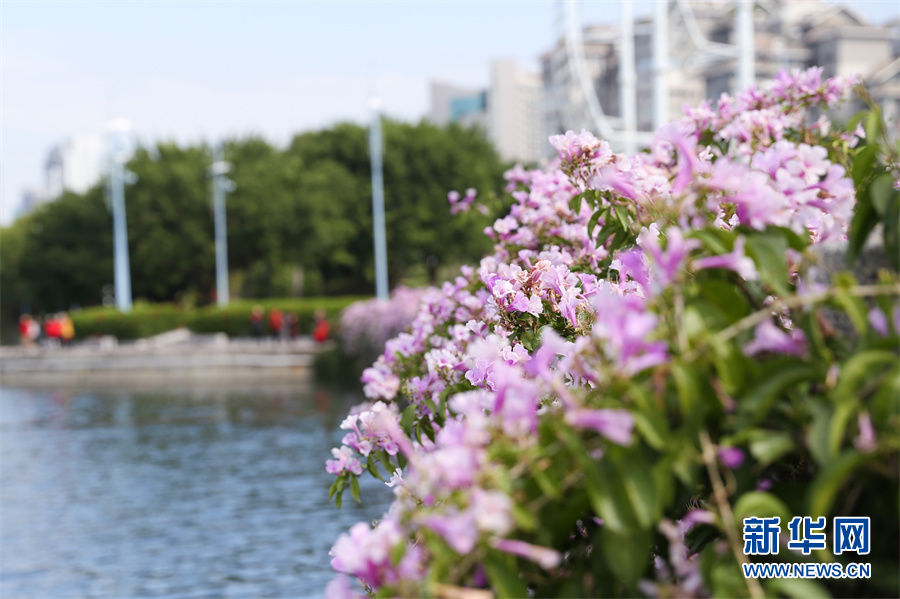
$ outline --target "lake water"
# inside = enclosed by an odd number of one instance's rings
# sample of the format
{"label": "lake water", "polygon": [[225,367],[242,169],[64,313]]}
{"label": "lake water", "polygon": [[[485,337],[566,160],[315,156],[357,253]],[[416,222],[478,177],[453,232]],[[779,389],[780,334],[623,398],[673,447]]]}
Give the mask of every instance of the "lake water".
{"label": "lake water", "polygon": [[326,494],[332,478],[323,468],[331,447],[340,441],[339,421],[358,398],[320,388],[254,386],[245,390],[171,389],[166,391],[28,390],[0,388],[0,596],[49,599],[75,597],[319,597],[332,574],[327,553],[337,536],[357,521],[378,518],[386,508],[391,494],[381,483],[363,481],[364,506],[357,506],[348,493],[340,511],[330,503]]}

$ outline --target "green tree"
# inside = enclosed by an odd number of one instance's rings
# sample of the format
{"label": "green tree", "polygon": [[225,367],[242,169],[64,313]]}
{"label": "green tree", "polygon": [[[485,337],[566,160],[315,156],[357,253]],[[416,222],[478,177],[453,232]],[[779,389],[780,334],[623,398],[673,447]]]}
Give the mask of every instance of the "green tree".
{"label": "green tree", "polygon": [[[101,303],[103,286],[113,282],[112,261],[112,230],[111,217],[106,205],[102,188],[97,186],[83,195],[66,193],[54,202],[41,206],[26,218],[19,221],[0,235],[4,240],[2,261],[4,304],[10,303],[14,309],[25,309],[37,312],[66,309],[73,305],[88,305]],[[19,247],[6,254],[7,245]],[[15,297],[5,297],[8,290]]]}
{"label": "green tree", "polygon": [[[237,187],[227,198],[228,243],[231,284],[238,297],[265,297],[304,294],[371,294],[374,278],[368,129],[346,123],[295,136],[287,148],[279,149],[258,136],[228,141],[224,158],[233,166],[229,175]],[[503,164],[480,132],[455,126],[440,128],[427,123],[409,124],[386,120],[384,162],[390,283],[434,281],[439,271],[480,257],[487,243],[469,215],[451,218],[446,197],[449,190],[476,187],[484,193],[500,187]],[[138,176],[125,192],[133,297],[153,301],[210,302],[215,284],[214,236],[208,171],[212,156],[207,145],[182,147],[170,142],[138,148],[127,167]],[[101,302],[103,286],[113,282],[111,217],[101,185],[82,195],[68,193],[3,230],[0,236],[0,294],[7,320],[23,308],[39,312]],[[304,283],[297,289],[300,272]]]}

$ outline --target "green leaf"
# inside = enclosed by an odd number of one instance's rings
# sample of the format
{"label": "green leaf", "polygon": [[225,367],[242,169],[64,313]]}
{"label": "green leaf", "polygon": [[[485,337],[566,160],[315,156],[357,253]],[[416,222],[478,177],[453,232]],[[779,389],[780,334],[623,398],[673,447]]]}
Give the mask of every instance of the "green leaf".
{"label": "green leaf", "polygon": [[834,500],[850,475],[863,463],[867,460],[867,455],[851,450],[841,455],[835,460],[826,464],[814,480],[808,494],[809,515],[814,518],[822,516],[827,516],[831,513]]}
{"label": "green leaf", "polygon": [[531,532],[537,528],[537,520],[532,511],[514,503],[511,510],[513,518],[517,526],[523,530]]}
{"label": "green leaf", "polygon": [[746,245],[747,254],[752,258],[755,263],[761,279],[765,283],[781,295],[788,295],[790,291],[785,253],[788,245],[784,236],[776,232],[768,231],[748,234]]}
{"label": "green leaf", "polygon": [[374,454],[370,453],[367,460],[366,465],[367,470],[371,475],[379,480],[384,481],[384,479],[378,470],[377,465],[374,461]]}
{"label": "green leaf", "polygon": [[691,232],[687,237],[699,240],[708,251],[712,254],[719,255],[729,253],[733,248],[737,234],[733,231],[728,231],[717,229],[702,229]]}
{"label": "green leaf", "polygon": [[772,596],[776,596],[785,595],[790,598],[795,599],[829,599],[832,595],[818,582],[813,580],[805,579],[774,578],[765,580],[765,587],[774,592],[768,593]]}
{"label": "green leaf", "polygon": [[658,518],[657,507],[657,493],[651,467],[637,455],[631,453],[618,462],[617,469],[626,494],[639,525],[644,528],[648,529],[653,526]]}
{"label": "green leaf", "polygon": [[847,273],[842,273],[834,278],[836,285],[834,295],[835,301],[847,314],[857,332],[864,334],[868,328],[868,307],[863,299],[852,294],[849,288],[857,282],[852,276]]}
{"label": "green leaf", "polygon": [[871,173],[875,164],[877,156],[877,145],[873,143],[869,143],[860,149],[853,160],[851,168],[851,175],[857,190],[858,196],[861,189],[861,185]]}
{"label": "green leaf", "polygon": [[623,230],[629,230],[629,215],[628,211],[625,207],[616,205],[612,208],[617,219],[619,224]]}
{"label": "green leaf", "polygon": [[884,218],[891,204],[896,201],[896,198],[900,193],[894,189],[894,177],[889,174],[883,174],[874,179],[869,188],[870,197],[872,206],[880,217]]}
{"label": "green leaf", "polygon": [[543,493],[548,496],[554,499],[558,499],[561,495],[559,485],[559,481],[551,480],[546,470],[542,469],[538,464],[531,470],[532,475]]}
{"label": "green leaf", "polygon": [[832,411],[830,407],[819,404],[815,405],[809,406],[813,414],[812,423],[806,434],[806,443],[813,458],[821,465],[828,463],[830,459],[829,439]]}
{"label": "green leaf", "polygon": [[866,133],[866,139],[876,148],[875,142],[881,135],[883,130],[882,126],[883,122],[880,109],[875,105],[866,116],[864,126]]}
{"label": "green leaf", "polygon": [[408,433],[412,430],[412,426],[415,420],[416,404],[410,404],[404,409],[402,414],[400,423],[403,430]]}
{"label": "green leaf", "polygon": [[405,554],[407,549],[407,543],[404,539],[404,541],[398,542],[391,550],[391,560],[393,564],[397,565],[401,561]]}
{"label": "green leaf", "polygon": [[881,373],[885,369],[898,363],[896,353],[885,350],[869,350],[857,354],[852,357],[842,366],[840,376],[834,391],[835,397],[840,401],[851,401],[856,398],[861,388],[876,375]]}
{"label": "green leaf", "polygon": [[710,278],[698,283],[698,290],[700,295],[718,308],[727,319],[726,326],[731,324],[750,313],[750,306],[747,299],[734,284],[717,278]]}
{"label": "green leaf", "polygon": [[794,388],[801,380],[813,380],[817,377],[818,369],[814,366],[798,360],[787,359],[766,363],[763,369],[764,376],[749,386],[749,391],[738,400],[738,408],[743,426],[757,424],[765,418],[782,393]]}
{"label": "green leaf", "polygon": [[762,466],[768,465],[794,449],[795,445],[792,437],[788,433],[772,431],[760,431],[759,435],[749,443],[749,448],[750,452]]}
{"label": "green leaf", "polygon": [[867,186],[864,190],[857,192],[857,200],[848,233],[847,263],[852,265],[855,261],[866,242],[871,232],[878,223],[878,217],[871,200],[870,190]]}
{"label": "green leaf", "polygon": [[331,499],[334,495],[338,489],[338,485],[340,480],[342,480],[340,478],[336,478],[334,482],[331,485],[329,489],[329,499]]}
{"label": "green leaf", "polygon": [[361,503],[361,495],[358,477],[354,476],[351,476],[351,493],[353,497],[357,502],[357,503]]}
{"label": "green leaf", "polygon": [[520,599],[529,596],[527,586],[518,576],[514,557],[496,550],[489,550],[486,555],[483,564],[492,589],[496,591],[498,598]]}
{"label": "green leaf", "polygon": [[726,391],[731,394],[737,393],[741,388],[745,379],[744,360],[742,354],[737,349],[734,344],[721,340],[717,337],[713,337],[711,345],[713,349],[714,365]]}
{"label": "green leaf", "polygon": [[[591,236],[594,229],[601,219],[605,216],[608,211],[608,208],[600,208],[593,213],[590,218],[587,225],[588,235]],[[598,241],[602,241],[605,239],[604,232],[606,225],[604,225],[598,236]]]}
{"label": "green leaf", "polygon": [[600,549],[606,562],[619,579],[632,589],[651,563],[651,556],[650,547],[652,538],[649,530],[635,529],[617,532],[604,525],[599,532],[600,540]]}
{"label": "green leaf", "polygon": [[741,527],[743,518],[754,517],[780,517],[783,526],[790,518],[790,512],[785,504],[777,497],[771,493],[756,491],[752,491],[743,494],[735,503],[733,510],[736,521],[735,525]]}
{"label": "green leaf", "polygon": [[662,414],[654,411],[655,412],[635,412],[632,414],[634,419],[636,429],[650,447],[661,451],[665,446],[665,438],[667,434],[665,421]]}
{"label": "green leaf", "polygon": [[694,413],[694,408],[700,398],[701,390],[701,386],[698,375],[695,368],[686,364],[679,362],[673,362],[672,367],[672,373],[679,399],[679,405],[683,414],[688,415]]}
{"label": "green leaf", "polygon": [[883,231],[884,249],[890,263],[895,270],[900,270],[900,192],[894,190],[885,208],[883,216]]}

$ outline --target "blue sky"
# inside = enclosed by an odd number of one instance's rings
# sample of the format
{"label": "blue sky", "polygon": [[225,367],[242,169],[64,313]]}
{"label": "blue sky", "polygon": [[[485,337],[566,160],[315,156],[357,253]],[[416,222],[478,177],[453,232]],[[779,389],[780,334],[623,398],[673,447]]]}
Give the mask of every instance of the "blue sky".
{"label": "blue sky", "polygon": [[[172,139],[184,142],[257,132],[281,144],[297,131],[329,125],[337,120],[364,120],[368,96],[376,89],[386,113],[405,119],[418,119],[427,109],[429,80],[436,79],[472,84],[485,84],[491,59],[512,58],[536,67],[536,57],[558,37],[557,4],[548,0],[488,2],[339,2],[195,2],[53,2],[4,0],[0,6],[0,222],[9,223],[23,188],[41,183],[41,167],[49,147],[72,135],[102,132],[106,121],[118,116],[128,117],[141,140]],[[900,14],[896,3],[889,0],[856,0],[852,6],[876,22]],[[618,3],[613,0],[584,2],[584,22],[614,22],[618,17]],[[646,11],[651,2],[637,0],[635,12]]]}

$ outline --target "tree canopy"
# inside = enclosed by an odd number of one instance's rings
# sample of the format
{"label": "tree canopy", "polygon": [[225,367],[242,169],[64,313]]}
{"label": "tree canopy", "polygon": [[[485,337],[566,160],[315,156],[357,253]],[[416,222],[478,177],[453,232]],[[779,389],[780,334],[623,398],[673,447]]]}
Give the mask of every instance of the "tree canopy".
{"label": "tree canopy", "polygon": [[[370,169],[367,128],[346,122],[324,130],[298,134],[282,149],[257,136],[231,140],[225,144],[225,159],[233,166],[229,175],[237,187],[226,197],[231,292],[237,297],[260,297],[371,292],[374,279]],[[485,191],[499,189],[504,166],[491,145],[478,131],[454,126],[443,128],[424,122],[413,124],[385,120],[384,170],[390,283],[434,279],[438,271],[478,257],[486,250],[484,238],[467,216],[449,218],[447,191],[472,187]],[[167,142],[137,149],[126,167],[138,177],[125,191],[133,296],[138,300],[207,303],[215,288],[214,237],[208,169],[213,157],[209,145],[181,146]],[[111,217],[102,182],[84,194],[67,193],[0,231],[0,299],[8,317],[23,309],[37,312],[101,303],[104,286],[113,282]]]}

